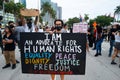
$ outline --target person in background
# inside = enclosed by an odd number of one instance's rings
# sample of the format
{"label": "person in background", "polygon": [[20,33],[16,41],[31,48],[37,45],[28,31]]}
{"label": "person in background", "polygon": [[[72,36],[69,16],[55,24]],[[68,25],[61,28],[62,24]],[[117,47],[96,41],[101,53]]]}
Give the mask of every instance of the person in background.
{"label": "person in background", "polygon": [[108,57],[111,57],[112,53],[115,40],[115,35],[113,34],[115,34],[117,30],[117,26],[115,25],[113,25],[109,33],[111,34],[109,34],[110,38],[110,45]]}
{"label": "person in background", "polygon": [[24,26],[25,30],[25,32],[35,32],[35,28],[37,25],[38,20],[38,16],[35,17],[35,21],[34,21],[30,18],[29,18],[26,20],[22,15],[20,20],[22,21],[22,26]]}
{"label": "person in background", "polygon": [[101,52],[101,46],[103,41],[102,32],[102,28],[98,23],[97,27],[96,38],[97,39],[96,42],[96,52],[95,57],[98,57],[96,56],[102,55]]}
{"label": "person in background", "polygon": [[16,41],[17,45],[18,43],[18,47],[20,50],[20,34],[21,32],[25,32],[23,25],[22,27],[22,22],[20,21],[18,21],[17,25],[14,29],[14,33]]}
{"label": "person in background", "polygon": [[[116,64],[118,64],[114,61],[118,53],[119,51],[120,53],[120,30],[117,30],[119,31],[114,34],[115,36],[115,41],[114,48],[114,52],[112,56],[112,59],[111,64],[114,64],[112,65]],[[120,65],[119,64],[119,66],[120,66]]]}
{"label": "person in background", "polygon": [[68,32],[67,29],[68,28],[66,23],[65,25],[64,23],[64,25],[61,31],[64,33],[67,33]]}
{"label": "person in background", "polygon": [[96,50],[96,38],[97,28],[95,27],[93,27],[93,41],[94,47],[93,45],[93,50]]}
{"label": "person in background", "polygon": [[89,47],[93,47],[93,26],[91,24],[89,28],[88,27],[88,32],[87,36],[88,36]]}
{"label": "person in background", "polygon": [[0,45],[2,53],[3,55],[3,50],[2,39],[2,31],[1,30],[2,24],[0,22]]}
{"label": "person in background", "polygon": [[[13,33],[14,37],[15,35],[14,30],[16,25],[15,24],[13,21],[9,21],[8,24],[8,25],[11,29]],[[17,59],[16,62],[16,63],[20,63]],[[16,37],[15,39],[15,45],[16,43]]]}
{"label": "person in background", "polygon": [[13,38],[15,38],[10,27],[8,25],[5,29],[5,34],[2,41],[3,42],[4,50],[3,52],[6,63],[7,64],[3,67],[2,68],[4,69],[10,67],[11,67],[11,64],[9,63],[12,63],[12,70],[13,69],[17,68],[16,67],[15,53],[15,39]]}
{"label": "person in background", "polygon": [[35,32],[39,32],[39,28],[37,27],[35,27]]}
{"label": "person in background", "polygon": [[15,24],[13,21],[9,21],[8,24],[9,27],[10,25],[10,28],[14,28]]}

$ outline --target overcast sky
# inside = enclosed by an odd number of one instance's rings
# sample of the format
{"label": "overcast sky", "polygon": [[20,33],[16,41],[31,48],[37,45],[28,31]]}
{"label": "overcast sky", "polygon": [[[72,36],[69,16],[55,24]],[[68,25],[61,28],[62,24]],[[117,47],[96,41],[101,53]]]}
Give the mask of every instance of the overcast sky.
{"label": "overcast sky", "polygon": [[[71,18],[74,17],[79,17],[80,13],[83,17],[85,13],[86,14],[90,14],[89,15],[90,18],[94,18],[99,15],[105,15],[105,14],[109,15],[111,12],[112,17],[113,16],[114,8],[115,10],[116,6],[120,5],[120,0],[50,0],[57,3],[58,3],[58,5],[62,7],[62,18],[65,19]],[[27,7],[38,8],[38,0],[27,0]]]}

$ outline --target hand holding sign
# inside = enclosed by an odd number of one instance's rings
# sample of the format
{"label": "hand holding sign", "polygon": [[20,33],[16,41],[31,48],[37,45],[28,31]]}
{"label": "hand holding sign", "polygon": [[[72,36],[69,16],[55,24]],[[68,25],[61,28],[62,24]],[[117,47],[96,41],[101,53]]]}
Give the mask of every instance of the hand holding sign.
{"label": "hand holding sign", "polygon": [[22,73],[26,73],[41,74],[75,74],[75,75],[79,74],[84,75],[85,73],[85,68],[86,56],[85,52],[86,46],[86,34],[81,33],[69,34],[66,33],[62,34],[54,34],[50,35],[47,33],[21,33],[21,42],[20,40],[21,46],[21,55],[22,69]]}
{"label": "hand holding sign", "polygon": [[21,9],[20,12],[21,15],[24,16],[38,16],[39,14],[39,10],[35,9]]}

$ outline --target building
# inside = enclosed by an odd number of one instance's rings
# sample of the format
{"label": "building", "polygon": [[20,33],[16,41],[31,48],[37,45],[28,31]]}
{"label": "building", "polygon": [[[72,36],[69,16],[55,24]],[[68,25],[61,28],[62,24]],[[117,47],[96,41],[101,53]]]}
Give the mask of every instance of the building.
{"label": "building", "polygon": [[[45,2],[49,2],[56,13],[56,19],[62,19],[62,8],[57,5],[59,4],[52,2],[50,1],[52,0],[41,0],[41,7]],[[49,26],[55,25],[53,24],[54,22],[54,18],[53,20],[50,16],[50,14],[46,13],[44,17],[43,18],[43,23],[48,23],[48,27]]]}
{"label": "building", "polygon": [[62,7],[58,7],[58,19],[62,19]]}
{"label": "building", "polygon": [[21,2],[26,8],[26,0],[19,0],[20,4]]}

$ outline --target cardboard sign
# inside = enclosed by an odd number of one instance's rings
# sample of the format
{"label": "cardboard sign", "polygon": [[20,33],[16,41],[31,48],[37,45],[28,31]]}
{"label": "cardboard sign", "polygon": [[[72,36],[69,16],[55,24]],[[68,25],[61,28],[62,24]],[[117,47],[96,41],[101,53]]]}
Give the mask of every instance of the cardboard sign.
{"label": "cardboard sign", "polygon": [[84,22],[79,22],[81,23],[74,23],[73,26],[73,33],[87,33],[88,28],[88,24]]}
{"label": "cardboard sign", "polygon": [[39,14],[39,10],[35,9],[21,9],[20,12],[22,16],[38,16]]}
{"label": "cardboard sign", "polygon": [[22,73],[42,74],[62,74],[79,75],[77,74],[84,75],[85,73],[86,55],[86,34],[82,33],[83,34],[79,33],[71,34],[73,33],[55,34],[49,35],[49,33],[21,33],[20,40],[21,38],[20,44],[21,42],[21,55],[22,69]]}

